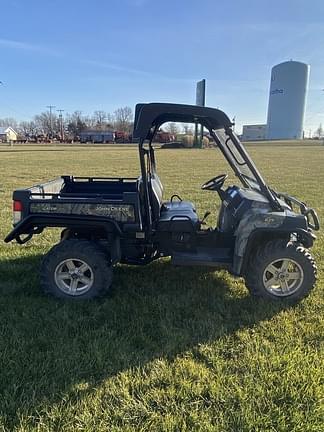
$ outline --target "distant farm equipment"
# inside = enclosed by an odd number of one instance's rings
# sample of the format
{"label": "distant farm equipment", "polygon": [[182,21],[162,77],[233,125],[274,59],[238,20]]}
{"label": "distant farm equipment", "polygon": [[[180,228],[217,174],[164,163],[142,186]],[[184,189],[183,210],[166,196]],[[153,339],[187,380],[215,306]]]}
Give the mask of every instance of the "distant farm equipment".
{"label": "distant farm equipment", "polygon": [[114,133],[115,137],[114,141],[116,142],[114,143],[131,143],[132,141],[132,134],[131,134],[127,132],[121,131],[115,131]]}
{"label": "distant farm equipment", "polygon": [[176,136],[175,135],[165,131],[161,130],[159,130],[156,134],[155,139],[154,137],[154,142],[159,143],[166,143],[173,142],[176,140]]}
{"label": "distant farm equipment", "polygon": [[105,130],[99,131],[101,130],[91,130],[87,131],[84,131],[80,133],[80,142],[83,143],[113,143],[115,140],[115,135],[113,131]]}

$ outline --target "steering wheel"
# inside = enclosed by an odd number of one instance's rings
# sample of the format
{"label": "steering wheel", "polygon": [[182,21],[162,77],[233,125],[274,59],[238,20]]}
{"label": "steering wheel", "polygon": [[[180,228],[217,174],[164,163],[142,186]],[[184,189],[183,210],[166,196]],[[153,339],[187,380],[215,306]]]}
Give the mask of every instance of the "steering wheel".
{"label": "steering wheel", "polygon": [[201,187],[202,190],[206,190],[215,191],[219,192],[225,181],[228,177],[228,175],[226,174],[221,174],[211,179],[204,183]]}

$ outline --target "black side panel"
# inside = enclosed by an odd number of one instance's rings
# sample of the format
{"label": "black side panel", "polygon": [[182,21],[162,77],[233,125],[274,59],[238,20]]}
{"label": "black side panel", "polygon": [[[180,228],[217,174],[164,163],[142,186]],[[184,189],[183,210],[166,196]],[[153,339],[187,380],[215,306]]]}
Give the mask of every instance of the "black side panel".
{"label": "black side panel", "polygon": [[107,234],[114,232],[120,235],[122,235],[120,228],[116,222],[112,220],[110,221],[105,218],[97,217],[91,217],[91,219],[78,216],[66,216],[56,215],[52,217],[41,215],[37,215],[33,216],[29,216],[24,219],[18,224],[15,227],[8,235],[5,239],[6,244],[7,243],[15,239],[20,235],[29,234],[36,229],[39,230],[43,228],[50,227],[79,228],[98,229],[104,230]]}
{"label": "black side panel", "polygon": [[230,248],[215,248],[211,249],[207,248],[197,248],[196,252],[175,252],[172,256],[171,263],[175,265],[194,266],[207,266],[225,268],[230,268],[232,263],[232,252]]}

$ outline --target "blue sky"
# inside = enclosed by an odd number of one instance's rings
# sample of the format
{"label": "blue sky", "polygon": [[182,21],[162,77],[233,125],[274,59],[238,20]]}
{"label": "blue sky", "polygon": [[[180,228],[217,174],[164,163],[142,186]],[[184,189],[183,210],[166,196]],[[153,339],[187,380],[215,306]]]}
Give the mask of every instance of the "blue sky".
{"label": "blue sky", "polygon": [[194,104],[196,80],[207,79],[207,105],[221,108],[232,117],[236,116],[238,128],[245,123],[262,123],[266,121],[267,105],[271,67],[279,62],[291,59],[310,63],[311,71],[305,129],[315,129],[324,118],[324,0],[247,0],[243,1],[191,0],[90,0],[2,0],[0,4],[0,79],[4,84],[0,89],[0,117],[14,116],[20,120],[29,118],[45,109],[46,105],[52,104],[69,112],[80,109],[85,115],[97,109],[112,111],[121,106],[128,105],[133,106],[138,102],[164,101]]}

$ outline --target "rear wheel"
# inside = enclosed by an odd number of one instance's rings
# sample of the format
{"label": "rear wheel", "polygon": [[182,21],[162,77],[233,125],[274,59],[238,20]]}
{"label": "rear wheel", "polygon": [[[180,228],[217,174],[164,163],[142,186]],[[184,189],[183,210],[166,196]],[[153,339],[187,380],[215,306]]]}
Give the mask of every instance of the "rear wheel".
{"label": "rear wheel", "polygon": [[95,243],[90,241],[73,239],[63,241],[53,247],[44,258],[41,269],[41,284],[44,292],[60,298],[83,299],[90,299],[103,296],[109,291],[112,281],[112,268],[110,264],[108,255]]}
{"label": "rear wheel", "polygon": [[262,245],[251,258],[245,277],[246,285],[252,295],[275,300],[286,299],[297,300],[307,296],[313,287],[316,281],[317,270],[315,262],[308,250],[301,245],[281,240],[275,240]]}

